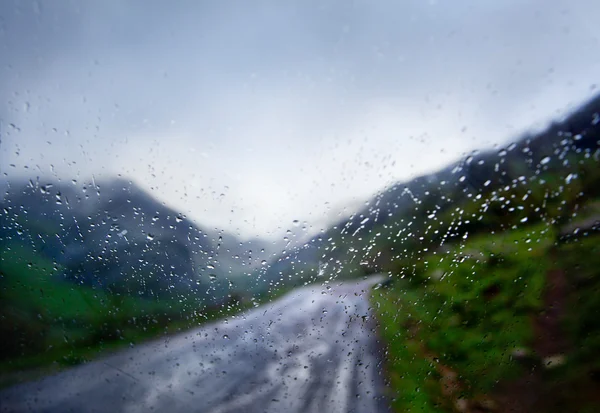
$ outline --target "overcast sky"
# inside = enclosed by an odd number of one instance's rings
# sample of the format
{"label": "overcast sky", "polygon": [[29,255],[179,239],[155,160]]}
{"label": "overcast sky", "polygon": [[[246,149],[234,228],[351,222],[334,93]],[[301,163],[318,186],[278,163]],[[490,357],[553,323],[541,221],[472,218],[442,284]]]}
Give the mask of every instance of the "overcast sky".
{"label": "overcast sky", "polygon": [[85,180],[94,177],[121,175],[137,182],[163,201],[204,226],[232,231],[242,236],[280,236],[295,220],[306,221],[312,232],[324,227],[346,205],[354,207],[387,185],[439,168],[469,151],[507,142],[524,130],[540,126],[598,92],[600,69],[600,2],[593,0],[534,0],[276,1],[5,1],[0,2],[0,171],[10,178],[22,175]]}

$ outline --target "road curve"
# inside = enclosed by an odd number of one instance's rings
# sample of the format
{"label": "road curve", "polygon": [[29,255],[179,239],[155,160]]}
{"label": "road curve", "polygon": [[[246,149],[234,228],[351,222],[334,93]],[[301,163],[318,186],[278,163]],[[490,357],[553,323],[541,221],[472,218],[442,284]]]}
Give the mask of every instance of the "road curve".
{"label": "road curve", "polygon": [[367,280],[328,287],[312,286],[299,289],[274,302],[225,321],[209,324],[172,337],[141,345],[34,382],[19,385],[0,392],[0,412],[146,412],[150,411],[226,413],[231,412],[356,412],[375,413],[388,411],[382,395],[383,387],[382,368],[368,304],[367,290],[380,279],[374,277]]}

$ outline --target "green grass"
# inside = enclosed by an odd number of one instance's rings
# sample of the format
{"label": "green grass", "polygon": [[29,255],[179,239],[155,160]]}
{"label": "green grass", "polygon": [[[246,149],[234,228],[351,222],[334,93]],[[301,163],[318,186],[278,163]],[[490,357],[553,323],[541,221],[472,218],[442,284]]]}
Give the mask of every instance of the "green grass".
{"label": "green grass", "polygon": [[[481,234],[422,255],[419,261],[407,268],[404,260],[396,261],[395,280],[388,289],[373,290],[372,298],[381,336],[387,346],[386,366],[395,411],[454,411],[456,401],[462,398],[472,401],[493,400],[502,384],[514,382],[524,376],[527,364],[515,359],[516,352],[527,353],[538,370],[541,383],[538,387],[541,403],[539,411],[592,411],[595,404],[600,366],[600,239],[595,235],[561,244],[556,242],[557,235],[552,227],[539,224],[507,232]],[[570,345],[564,366],[545,371],[534,347],[534,320],[545,310],[544,291],[549,288],[548,275],[552,270],[564,274],[567,285],[562,293],[566,301],[561,320],[562,331]],[[453,391],[444,391],[444,382],[454,374]]]}
{"label": "green grass", "polygon": [[[192,299],[154,299],[113,294],[103,290],[59,280],[58,274],[61,269],[38,254],[17,243],[12,243],[0,251],[0,332],[2,336],[0,368],[0,386],[5,386],[19,380],[80,363],[125,346],[137,344],[152,338],[182,331],[212,320],[233,315],[253,305],[249,303],[234,303],[218,307],[202,308]],[[263,296],[262,301],[271,298]]]}
{"label": "green grass", "polygon": [[409,302],[418,299],[414,291],[408,289],[400,296],[389,293],[380,293],[380,290],[373,291],[372,299],[375,304],[378,322],[380,326],[379,335],[383,341],[387,343],[387,362],[386,369],[391,391],[388,396],[396,411],[436,412],[435,393],[435,368],[425,353],[422,342],[410,329],[414,326],[409,325],[410,315],[401,313],[405,308],[399,301]]}
{"label": "green grass", "polygon": [[58,280],[56,276],[61,268],[46,260],[42,256],[15,243],[0,253],[0,269],[3,275],[1,281],[3,299],[20,307],[38,309],[41,316],[45,319],[54,319],[59,317],[93,322],[121,312],[131,315],[164,311],[183,310],[183,304],[173,300],[154,300],[107,293],[103,290]]}
{"label": "green grass", "polygon": [[496,235],[480,235],[425,256],[413,274],[395,282],[390,289],[374,291],[373,298],[383,338],[388,346],[388,367],[391,386],[395,393],[394,405],[397,411],[434,411],[449,402],[443,396],[439,378],[446,372],[457,372],[457,394],[452,397],[478,397],[491,391],[499,381],[517,377],[523,370],[510,356],[515,349],[527,349],[532,337],[530,316],[540,310],[545,274],[547,270],[546,251],[552,243],[554,234],[543,225]]}

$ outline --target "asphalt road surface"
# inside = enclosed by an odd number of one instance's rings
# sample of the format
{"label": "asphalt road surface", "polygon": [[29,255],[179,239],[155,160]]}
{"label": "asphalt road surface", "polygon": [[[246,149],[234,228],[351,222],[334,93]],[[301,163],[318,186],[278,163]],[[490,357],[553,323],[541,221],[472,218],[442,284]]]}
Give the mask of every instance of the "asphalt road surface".
{"label": "asphalt road surface", "polygon": [[369,310],[367,297],[370,286],[381,280],[375,277],[364,281],[330,286],[311,286],[297,290],[274,302],[228,320],[206,325],[179,335],[141,345],[34,382],[19,385],[0,392],[0,412],[169,412],[203,412],[216,413],[239,412],[361,412],[370,413],[387,412],[387,405],[382,396],[383,382],[380,355]]}

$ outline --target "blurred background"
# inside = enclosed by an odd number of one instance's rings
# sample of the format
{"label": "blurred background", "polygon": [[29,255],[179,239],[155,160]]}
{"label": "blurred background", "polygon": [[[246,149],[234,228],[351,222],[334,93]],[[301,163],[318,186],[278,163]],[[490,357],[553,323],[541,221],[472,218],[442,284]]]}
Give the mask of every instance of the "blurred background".
{"label": "blurred background", "polygon": [[600,3],[593,1],[426,1],[180,2],[8,1],[0,3],[0,335],[0,382],[4,387],[94,359],[110,350],[181,331],[261,305],[300,286],[382,274],[386,281],[369,298],[387,354],[384,359],[386,394],[398,412],[421,406],[425,411],[596,411],[600,369],[598,250],[600,105],[598,84],[600,69]]}

